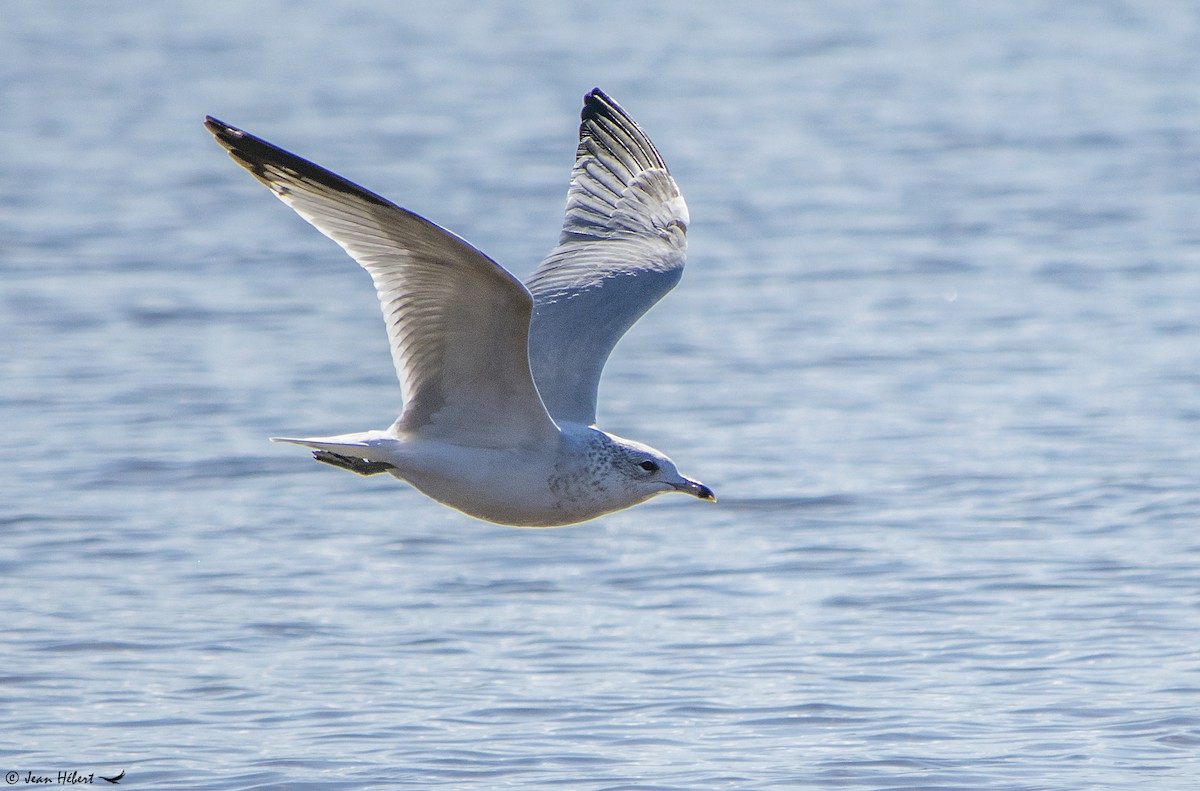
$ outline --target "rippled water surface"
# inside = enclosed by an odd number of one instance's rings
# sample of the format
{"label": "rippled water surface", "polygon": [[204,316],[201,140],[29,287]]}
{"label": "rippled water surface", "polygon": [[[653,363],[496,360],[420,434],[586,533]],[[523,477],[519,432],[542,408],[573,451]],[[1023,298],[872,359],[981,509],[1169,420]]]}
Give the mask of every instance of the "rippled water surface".
{"label": "rippled water surface", "polygon": [[[129,5],[17,2],[0,32],[0,413],[7,459],[0,481],[0,769],[19,773],[96,772],[140,788],[1008,789],[1187,788],[1200,774],[1200,17],[1190,3],[577,3],[185,2]],[[571,528],[538,532],[487,525],[439,506],[394,481],[345,475],[264,438],[385,427],[399,400],[369,277],[227,159],[199,123],[208,112],[321,162],[460,233],[524,276],[557,237],[581,94],[596,84],[613,93],[656,139],[691,204],[691,263],[682,283],[616,350],[601,391],[603,427],[659,446],[722,497],[716,506],[677,496]]]}

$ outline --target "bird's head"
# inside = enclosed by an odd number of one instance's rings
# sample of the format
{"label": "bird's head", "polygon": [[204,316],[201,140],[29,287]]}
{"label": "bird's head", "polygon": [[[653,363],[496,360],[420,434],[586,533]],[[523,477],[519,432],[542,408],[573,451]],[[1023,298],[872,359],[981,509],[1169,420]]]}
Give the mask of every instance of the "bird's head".
{"label": "bird's head", "polygon": [[613,442],[613,470],[625,480],[628,487],[642,494],[641,500],[659,494],[674,491],[686,493],[703,500],[715,501],[716,497],[708,486],[680,474],[674,462],[664,454],[649,446],[612,435],[607,435]]}

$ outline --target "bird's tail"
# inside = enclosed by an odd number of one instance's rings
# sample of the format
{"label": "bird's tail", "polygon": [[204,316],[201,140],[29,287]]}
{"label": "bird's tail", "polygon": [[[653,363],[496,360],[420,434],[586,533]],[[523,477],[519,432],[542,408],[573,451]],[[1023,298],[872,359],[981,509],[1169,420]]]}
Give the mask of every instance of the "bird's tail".
{"label": "bird's tail", "polygon": [[312,448],[374,461],[385,461],[384,446],[396,442],[396,439],[384,431],[370,431],[326,437],[306,438],[272,437],[270,441],[302,445]]}

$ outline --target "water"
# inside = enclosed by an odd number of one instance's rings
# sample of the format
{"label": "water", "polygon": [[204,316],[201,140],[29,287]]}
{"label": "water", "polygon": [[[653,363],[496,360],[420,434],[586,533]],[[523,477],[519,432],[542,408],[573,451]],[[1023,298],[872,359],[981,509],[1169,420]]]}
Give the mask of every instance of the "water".
{"label": "water", "polygon": [[[1,410],[8,461],[1,479],[0,766],[4,771],[127,773],[123,785],[146,788],[1003,789],[1185,788],[1200,774],[1200,539],[1200,232],[1200,17],[1189,3],[904,3],[488,4],[242,3],[204,1],[128,6],[10,2],[0,37]],[[573,528],[533,532],[474,522],[397,484],[328,470],[264,438],[386,426],[399,401],[368,277],[221,154],[199,123],[208,112],[313,158],[460,232],[523,276],[552,244],[560,218],[581,95],[599,84],[649,129],[683,187],[694,219],[685,281],[617,349],[602,389],[602,426],[661,447],[722,497],[716,506],[674,496]]]}

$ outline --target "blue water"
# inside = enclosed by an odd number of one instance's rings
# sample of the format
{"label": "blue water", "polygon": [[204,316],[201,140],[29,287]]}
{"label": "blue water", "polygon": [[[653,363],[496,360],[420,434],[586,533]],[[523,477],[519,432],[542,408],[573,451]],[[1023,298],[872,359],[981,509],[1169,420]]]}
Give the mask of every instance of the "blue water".
{"label": "blue water", "polygon": [[[1200,774],[1200,15],[1188,2],[837,3],[407,3],[321,2],[90,4],[12,1],[0,30],[0,413],[7,459],[0,482],[0,771],[119,773],[135,788],[1009,789],[1191,788]],[[656,139],[692,208],[690,265],[681,285],[618,346],[601,391],[601,425],[660,447],[721,496],[716,506],[674,496],[573,528],[536,532],[474,522],[395,482],[342,474],[264,438],[385,427],[400,404],[369,277],[226,158],[200,125],[208,112],[312,158],[457,231],[524,276],[557,237],[582,93],[598,84],[617,98]]]}

